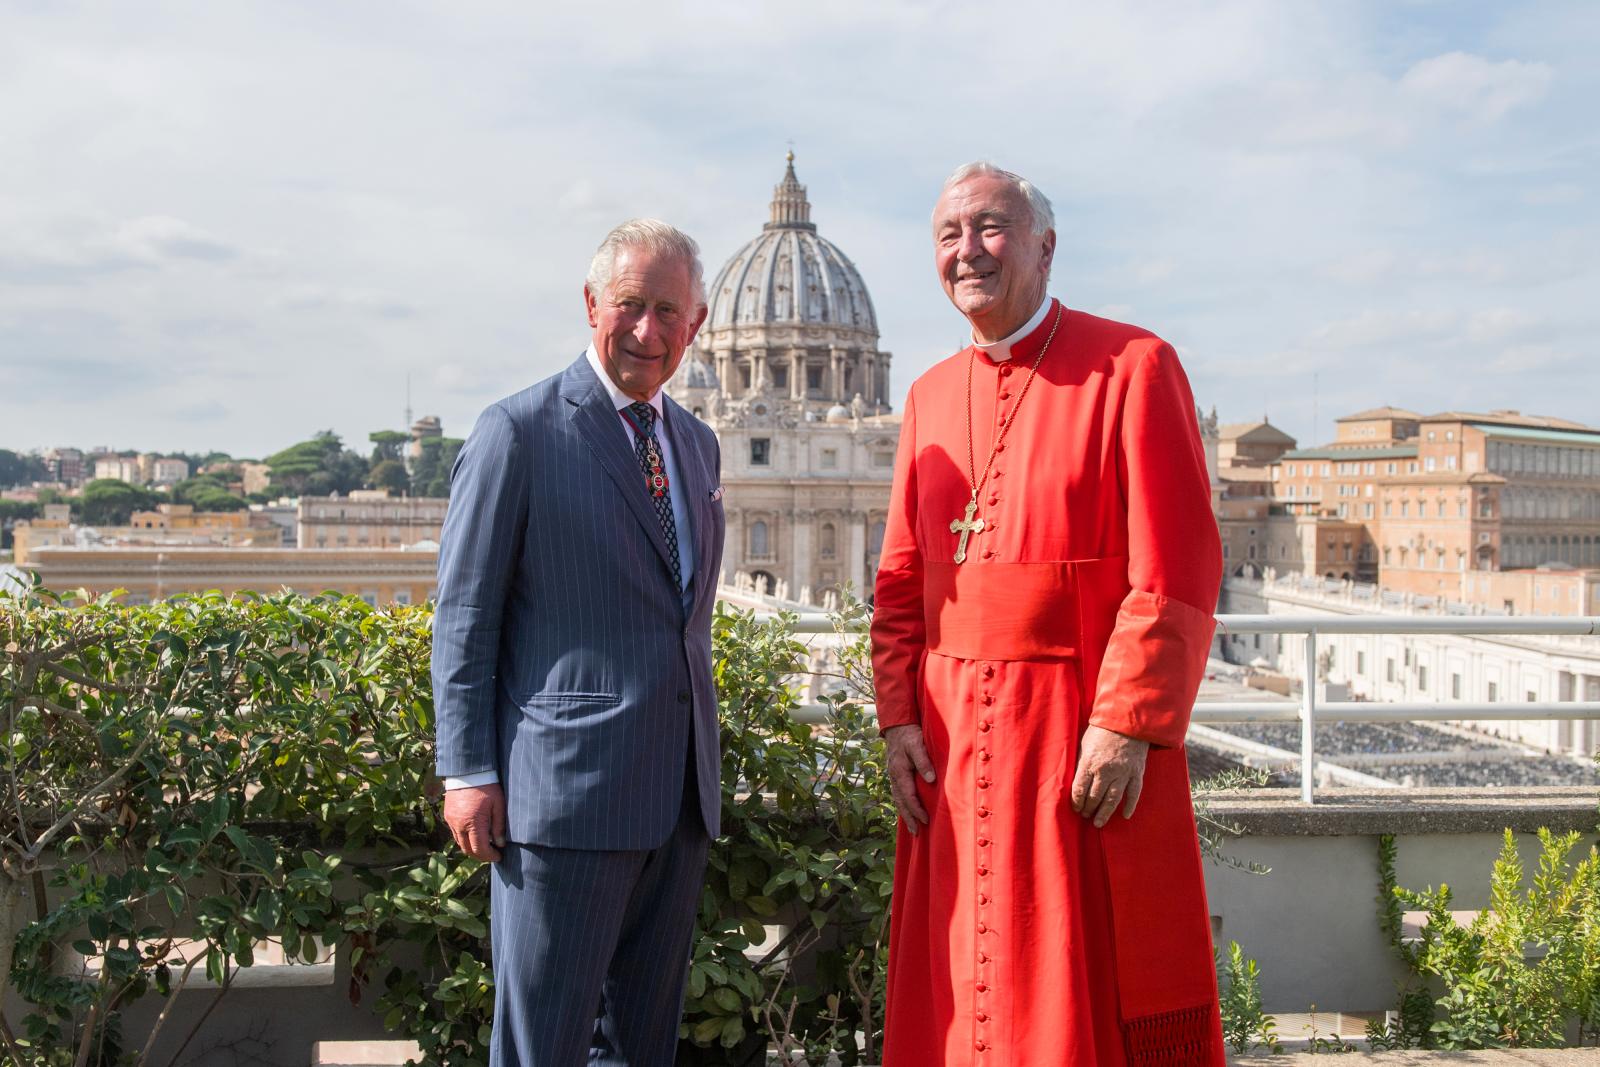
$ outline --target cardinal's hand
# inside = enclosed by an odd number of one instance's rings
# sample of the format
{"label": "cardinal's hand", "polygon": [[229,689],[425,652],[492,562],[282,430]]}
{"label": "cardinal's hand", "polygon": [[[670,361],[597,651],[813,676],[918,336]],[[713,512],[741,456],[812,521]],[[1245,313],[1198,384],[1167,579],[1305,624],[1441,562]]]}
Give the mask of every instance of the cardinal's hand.
{"label": "cardinal's hand", "polygon": [[1071,793],[1073,809],[1086,817],[1093,817],[1095,827],[1104,827],[1121,804],[1123,818],[1132,818],[1140,795],[1149,743],[1095,726],[1090,725],[1081,740],[1079,758]]}
{"label": "cardinal's hand", "polygon": [[929,817],[918,795],[916,781],[918,776],[931,785],[935,779],[935,774],[924,744],[921,727],[914,724],[887,728],[883,733],[886,749],[886,766],[890,781],[891,794],[902,820],[913,835],[918,834],[920,826],[928,824]]}

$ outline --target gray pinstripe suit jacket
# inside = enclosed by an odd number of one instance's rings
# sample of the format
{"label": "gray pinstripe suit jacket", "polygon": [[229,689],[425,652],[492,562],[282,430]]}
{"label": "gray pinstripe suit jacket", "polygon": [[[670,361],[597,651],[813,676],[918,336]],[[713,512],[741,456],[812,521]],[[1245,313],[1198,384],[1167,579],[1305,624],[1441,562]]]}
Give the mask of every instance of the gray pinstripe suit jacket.
{"label": "gray pinstripe suit jacket", "polygon": [[678,819],[691,736],[701,815],[711,837],[719,833],[720,799],[717,700],[712,674],[710,626],[724,538],[723,506],[711,496],[719,484],[720,452],[713,431],[669,398],[662,398],[679,481],[670,491],[684,493],[696,552],[690,598],[675,590],[664,536],[613,403],[582,356],[568,370],[490,406],[480,417],[456,462],[440,550],[432,664],[439,775],[457,776],[497,769],[507,798],[509,838],[518,843],[582,849],[651,849],[664,843]]}

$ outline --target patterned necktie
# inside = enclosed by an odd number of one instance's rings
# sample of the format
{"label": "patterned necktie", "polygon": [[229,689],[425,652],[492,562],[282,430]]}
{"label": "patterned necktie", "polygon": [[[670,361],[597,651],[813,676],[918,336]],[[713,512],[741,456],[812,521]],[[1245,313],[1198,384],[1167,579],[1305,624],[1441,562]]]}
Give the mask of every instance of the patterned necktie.
{"label": "patterned necktie", "polygon": [[670,487],[654,426],[656,413],[648,402],[634,402],[627,409],[633,417],[635,450],[646,478],[646,482],[668,549],[676,587],[681,591],[683,585],[677,533],[671,505]]}

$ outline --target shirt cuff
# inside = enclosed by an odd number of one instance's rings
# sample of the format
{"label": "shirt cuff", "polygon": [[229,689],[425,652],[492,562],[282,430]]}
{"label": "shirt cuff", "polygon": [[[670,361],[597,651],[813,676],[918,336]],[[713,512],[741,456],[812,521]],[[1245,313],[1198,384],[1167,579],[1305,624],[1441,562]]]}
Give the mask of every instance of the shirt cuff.
{"label": "shirt cuff", "polygon": [[443,783],[446,791],[464,788],[475,788],[499,783],[498,772],[494,769],[457,777],[445,777]]}

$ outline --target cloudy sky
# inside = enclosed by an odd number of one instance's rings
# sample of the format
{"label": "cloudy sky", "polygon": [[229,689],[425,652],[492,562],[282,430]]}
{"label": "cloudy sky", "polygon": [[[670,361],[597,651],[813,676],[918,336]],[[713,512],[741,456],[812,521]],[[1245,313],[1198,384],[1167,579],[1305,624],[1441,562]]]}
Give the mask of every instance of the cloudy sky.
{"label": "cloudy sky", "polygon": [[926,219],[942,178],[956,163],[982,156],[1031,176],[1056,202],[1060,239],[1053,289],[1070,305],[1140,322],[1179,346],[1201,402],[1232,422],[1266,414],[1305,441],[1330,437],[1333,416],[1385,402],[1429,410],[1512,407],[1600,423],[1600,123],[1600,3],[1340,2],[955,4],[876,1],[573,4],[442,2],[98,3],[0,0],[0,447],[93,446],[263,454],[329,426],[353,442],[401,423],[409,374],[415,407],[462,435],[485,403],[563,368],[586,343],[580,283],[595,242],[618,219],[647,213],[674,221],[700,239],[710,273],[758,230],[791,140],[820,230],[854,259],[870,287],[902,396],[911,377],[963,343],[963,325],[936,286]]}

